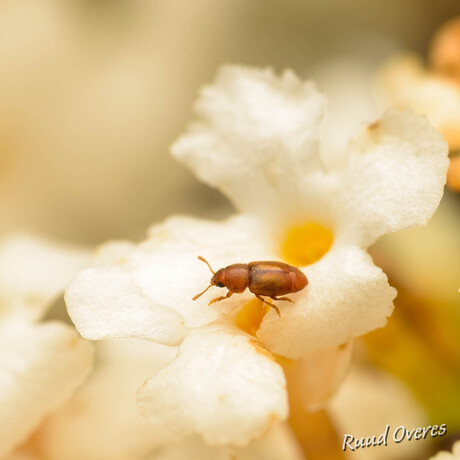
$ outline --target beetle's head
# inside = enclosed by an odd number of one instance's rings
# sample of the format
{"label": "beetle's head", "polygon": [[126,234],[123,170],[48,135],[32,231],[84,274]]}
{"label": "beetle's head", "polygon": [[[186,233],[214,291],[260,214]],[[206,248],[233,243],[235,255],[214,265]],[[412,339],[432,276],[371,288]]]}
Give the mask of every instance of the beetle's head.
{"label": "beetle's head", "polygon": [[203,257],[199,256],[198,255],[198,259],[207,264],[210,270],[213,274],[210,284],[205,290],[198,294],[193,297],[193,301],[197,299],[208,290],[211,286],[224,287],[225,285],[225,277],[224,273],[225,269],[220,269],[216,272],[214,272],[209,264]]}
{"label": "beetle's head", "polygon": [[225,287],[225,269],[221,268],[223,269],[220,269],[215,273],[211,279],[211,284],[220,288]]}

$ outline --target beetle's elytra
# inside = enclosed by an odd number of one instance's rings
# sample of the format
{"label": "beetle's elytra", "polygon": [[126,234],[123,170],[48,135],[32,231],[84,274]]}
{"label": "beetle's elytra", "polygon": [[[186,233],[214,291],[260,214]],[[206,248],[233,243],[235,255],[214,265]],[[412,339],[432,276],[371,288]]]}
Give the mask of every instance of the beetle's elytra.
{"label": "beetle's elytra", "polygon": [[193,297],[193,301],[197,299],[211,287],[215,286],[228,289],[226,296],[219,297],[212,300],[209,304],[223,300],[229,297],[235,293],[241,293],[247,288],[260,300],[276,310],[278,315],[280,315],[278,307],[264,299],[262,296],[267,296],[276,301],[280,300],[294,302],[287,297],[278,297],[286,294],[298,292],[307,286],[308,280],[304,273],[297,268],[282,262],[276,261],[258,261],[247,264],[237,263],[220,269],[216,272],[212,269],[209,263],[202,257],[198,255],[198,259],[206,263],[213,274],[209,286],[202,292]]}

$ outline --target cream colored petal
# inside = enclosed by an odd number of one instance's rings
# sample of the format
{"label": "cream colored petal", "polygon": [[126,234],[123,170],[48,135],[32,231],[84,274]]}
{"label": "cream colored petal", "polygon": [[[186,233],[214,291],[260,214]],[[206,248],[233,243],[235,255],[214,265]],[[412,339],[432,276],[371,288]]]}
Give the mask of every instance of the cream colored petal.
{"label": "cream colored petal", "polygon": [[178,344],[182,339],[188,327],[196,327],[213,322],[223,313],[231,312],[236,307],[253,297],[249,291],[213,305],[208,306],[210,299],[227,294],[227,290],[214,287],[194,302],[193,297],[209,285],[212,274],[207,266],[196,257],[199,255],[206,257],[215,270],[229,264],[273,257],[268,238],[261,225],[257,220],[248,216],[237,216],[221,222],[215,222],[183,217],[170,218],[164,223],[151,227],[148,239],[136,247],[125,243],[109,243],[98,250],[93,262],[97,267],[84,270],[67,286],[65,297],[69,314],[83,336],[92,339],[131,337],[144,338],[168,345]]}
{"label": "cream colored petal", "polygon": [[146,460],[187,460],[191,459],[212,460],[304,460],[304,457],[299,448],[295,438],[286,424],[278,423],[273,425],[266,434],[261,437],[250,442],[247,446],[238,448],[233,447],[213,446],[207,444],[198,436],[191,436],[180,442],[175,442],[165,446]]}
{"label": "cream colored petal", "polygon": [[[428,72],[420,58],[410,55],[403,55],[389,61],[382,69],[378,79],[378,86],[386,106],[397,107],[404,109],[410,108],[419,114],[426,115],[432,124],[446,136],[449,143],[450,131],[457,130],[456,138],[460,139],[460,87],[458,83],[453,80]],[[452,147],[460,147],[458,140]]]}
{"label": "cream colored petal", "polygon": [[318,151],[318,131],[325,109],[325,100],[311,82],[302,82],[292,71],[286,71],[278,78],[270,68],[262,70],[235,66],[224,66],[220,70],[214,83],[203,88],[195,107],[199,120],[190,126],[188,131],[172,146],[172,153],[176,158],[190,166],[202,181],[218,188],[230,198],[240,210],[258,212],[281,196],[295,196],[295,189],[299,181],[304,175],[321,169]]}
{"label": "cream colored petal", "polygon": [[209,285],[212,274],[206,264],[196,258],[200,255],[207,259],[214,271],[233,263],[247,263],[253,260],[268,259],[275,257],[267,233],[258,221],[248,216],[240,215],[220,222],[208,221],[193,218],[179,217],[168,219],[165,223],[152,227],[148,240],[139,246],[134,253],[131,261],[133,268],[133,280],[147,298],[156,304],[172,308],[183,317],[187,326],[195,327],[210,323],[218,318],[222,312],[226,313],[253,297],[248,291],[209,306],[209,301],[227,293],[227,289],[213,287],[195,301],[191,299]]}
{"label": "cream colored petal", "polygon": [[448,146],[440,134],[435,131],[424,117],[405,112],[390,110],[381,119],[370,125],[352,140],[348,153],[348,166],[341,171],[341,190],[335,201],[336,229],[337,238],[347,239],[365,247],[371,245],[383,234],[398,230],[425,225],[434,213],[442,197],[448,165]]}
{"label": "cream colored petal", "polygon": [[348,370],[351,361],[353,346],[353,340],[348,343],[343,345],[320,349],[308,353],[298,360],[286,360],[282,364],[286,377],[288,385],[288,391],[291,399],[302,405],[305,411],[313,412],[319,410],[329,399],[334,393],[342,382]]}
{"label": "cream colored petal", "polygon": [[38,318],[44,314],[53,301],[76,272],[80,268],[89,262],[89,253],[85,250],[61,244],[56,244],[33,236],[22,234],[13,234],[2,239],[0,243],[0,314],[20,314],[32,319]]}
{"label": "cream colored petal", "polygon": [[79,331],[85,338],[92,339],[138,337],[168,345],[179,344],[185,334],[184,319],[172,309],[157,305],[143,295],[133,282],[132,276],[128,271],[117,267],[103,266],[98,268],[93,268],[82,271],[68,286],[65,293],[65,298],[69,315]]}
{"label": "cream colored petal", "polygon": [[135,248],[135,244],[133,242],[125,240],[115,240],[104,243],[93,252],[91,262],[93,266],[102,266],[109,265],[124,266]]}
{"label": "cream colored petal", "polygon": [[96,344],[97,367],[88,380],[68,402],[48,418],[34,437],[34,444],[41,458],[51,460],[141,460],[149,453],[166,442],[170,442],[172,437],[166,430],[157,424],[150,423],[140,414],[136,402],[135,393],[141,383],[149,373],[159,370],[170,362],[176,354],[176,349],[134,339],[105,340]]}
{"label": "cream colored petal", "polygon": [[143,415],[151,420],[162,423],[175,434],[181,437],[194,433],[200,434],[207,443],[214,445],[224,444],[245,445],[252,439],[262,435],[275,421],[286,420],[288,409],[285,379],[281,368],[268,353],[247,337],[232,330],[217,328],[195,331],[185,338],[180,348],[178,356],[173,362],[144,384],[138,392],[138,404]]}
{"label": "cream colored petal", "polygon": [[50,322],[43,325],[33,325],[20,321],[3,321],[0,333],[0,458],[12,452],[14,448],[24,441],[49,413],[61,405],[85,379],[92,365],[93,351],[91,344],[81,339],[73,329],[62,324]]}
{"label": "cream colored petal", "polygon": [[277,460],[281,459],[286,460],[305,460],[304,456],[293,434],[287,424],[278,423],[274,425],[265,435],[253,441],[245,447],[235,449],[234,453],[236,460]]}
{"label": "cream colored petal", "polygon": [[458,441],[453,445],[452,452],[442,451],[438,452],[435,456],[429,458],[431,459],[428,460],[460,460],[460,441]]}
{"label": "cream colored petal", "polygon": [[271,352],[294,359],[301,358],[304,354],[321,348],[344,344],[354,337],[364,334],[378,327],[384,326],[393,309],[393,300],[396,295],[396,290],[390,287],[386,276],[381,269],[375,266],[367,252],[353,246],[343,246],[336,244],[320,261],[303,269],[309,280],[307,287],[298,293],[288,295],[295,303],[283,304],[280,318],[273,312],[269,312],[262,323],[257,335]]}

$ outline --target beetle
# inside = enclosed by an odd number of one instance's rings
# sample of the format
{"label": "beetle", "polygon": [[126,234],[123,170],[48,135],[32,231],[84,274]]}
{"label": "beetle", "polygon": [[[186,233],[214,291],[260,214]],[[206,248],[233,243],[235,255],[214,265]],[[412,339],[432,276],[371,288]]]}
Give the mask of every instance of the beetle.
{"label": "beetle", "polygon": [[241,263],[232,264],[220,269],[216,272],[213,270],[207,260],[198,255],[198,259],[207,264],[213,275],[211,279],[210,284],[205,290],[193,297],[195,301],[202,295],[212,286],[216,286],[221,288],[226,287],[228,290],[227,295],[210,300],[209,305],[216,302],[229,298],[235,293],[241,293],[247,288],[261,301],[274,309],[280,317],[280,313],[278,307],[264,299],[262,296],[267,296],[276,301],[288,301],[293,303],[293,301],[287,297],[277,297],[279,296],[300,291],[306,287],[308,283],[308,279],[302,271],[297,268],[282,262],[276,261],[259,261],[251,262],[247,264]]}

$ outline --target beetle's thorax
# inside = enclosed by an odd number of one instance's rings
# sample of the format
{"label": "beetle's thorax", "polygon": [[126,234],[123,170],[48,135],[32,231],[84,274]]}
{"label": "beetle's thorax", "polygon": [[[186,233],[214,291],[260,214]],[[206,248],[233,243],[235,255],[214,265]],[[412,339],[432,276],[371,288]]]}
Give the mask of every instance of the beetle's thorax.
{"label": "beetle's thorax", "polygon": [[217,271],[212,280],[213,285],[215,280],[217,286],[217,283],[220,282],[232,292],[236,293],[240,293],[244,291],[247,287],[249,283],[249,268],[247,264],[233,264]]}

